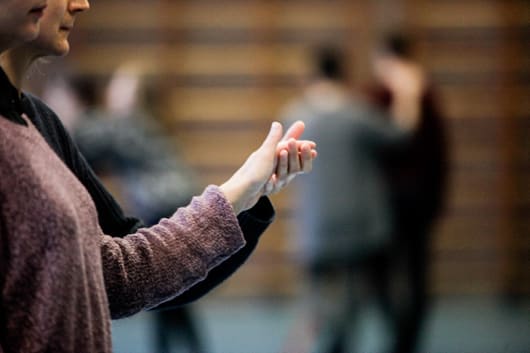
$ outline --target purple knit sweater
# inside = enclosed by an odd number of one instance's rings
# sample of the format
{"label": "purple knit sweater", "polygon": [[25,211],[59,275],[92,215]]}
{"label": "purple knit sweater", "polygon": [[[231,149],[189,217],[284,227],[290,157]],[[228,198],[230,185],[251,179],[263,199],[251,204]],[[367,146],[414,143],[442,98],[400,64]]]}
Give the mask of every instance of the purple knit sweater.
{"label": "purple knit sweater", "polygon": [[98,224],[96,210],[86,190],[56,156],[32,124],[22,126],[0,117],[0,352],[111,352],[110,319],[127,316],[170,299],[205,277],[208,271],[244,245],[244,240],[233,209],[216,186],[210,186],[186,208],[181,208],[171,217],[150,228],[145,228],[124,238],[113,238],[102,234]]}

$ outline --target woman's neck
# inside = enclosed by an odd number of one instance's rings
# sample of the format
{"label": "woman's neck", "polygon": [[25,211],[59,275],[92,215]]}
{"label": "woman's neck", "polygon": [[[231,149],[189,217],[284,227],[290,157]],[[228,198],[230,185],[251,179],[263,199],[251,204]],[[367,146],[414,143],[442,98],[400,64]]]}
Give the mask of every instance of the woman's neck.
{"label": "woman's neck", "polygon": [[8,77],[11,83],[20,91],[22,90],[23,81],[26,73],[33,62],[35,60],[33,55],[23,46],[12,49],[10,49],[2,53],[0,57],[0,64]]}

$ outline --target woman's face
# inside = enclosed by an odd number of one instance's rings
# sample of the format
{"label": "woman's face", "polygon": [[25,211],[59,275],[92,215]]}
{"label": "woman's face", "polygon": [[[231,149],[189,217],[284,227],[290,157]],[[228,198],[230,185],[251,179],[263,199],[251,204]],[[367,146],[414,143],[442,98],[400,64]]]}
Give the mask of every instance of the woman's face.
{"label": "woman's face", "polygon": [[42,19],[40,33],[36,40],[27,45],[33,46],[42,56],[54,55],[55,56],[62,56],[67,54],[70,48],[68,40],[69,35],[74,26],[76,15],[89,9],[89,4],[88,0],[48,0],[48,6]]}
{"label": "woman's face", "polygon": [[48,0],[0,0],[0,40],[1,50],[4,50],[11,46],[34,39],[39,33],[39,27],[40,21],[44,14]]}

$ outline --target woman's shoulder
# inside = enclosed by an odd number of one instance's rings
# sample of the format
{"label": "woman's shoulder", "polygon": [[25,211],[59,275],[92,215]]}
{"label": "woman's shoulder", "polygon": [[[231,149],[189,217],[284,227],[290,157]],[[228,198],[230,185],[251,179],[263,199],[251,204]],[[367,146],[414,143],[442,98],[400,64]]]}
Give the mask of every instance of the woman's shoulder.
{"label": "woman's shoulder", "polygon": [[57,114],[43,101],[38,97],[30,93],[24,92],[22,98],[22,103],[24,107],[24,110],[28,117],[41,133],[45,134],[47,132],[51,129],[61,132],[61,135],[65,130],[65,128]]}
{"label": "woman's shoulder", "polygon": [[35,113],[31,115],[43,115],[48,118],[55,120],[59,120],[57,114],[43,101],[37,96],[28,92],[24,92],[22,96],[22,100],[23,104],[26,109],[26,113]]}

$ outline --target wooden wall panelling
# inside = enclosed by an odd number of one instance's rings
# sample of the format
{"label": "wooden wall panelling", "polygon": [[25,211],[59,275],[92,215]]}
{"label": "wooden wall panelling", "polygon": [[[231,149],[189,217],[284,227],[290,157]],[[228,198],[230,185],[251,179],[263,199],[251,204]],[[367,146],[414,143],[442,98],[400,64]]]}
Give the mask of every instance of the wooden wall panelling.
{"label": "wooden wall panelling", "polygon": [[503,3],[516,3],[519,1],[477,0],[451,1],[423,0],[408,0],[408,16],[409,23],[420,28],[445,28],[449,29],[462,28],[466,29],[473,28],[496,27],[504,27],[510,25],[500,13],[503,9]]}
{"label": "wooden wall panelling", "polygon": [[[527,79],[519,80],[517,73],[507,72],[503,77],[503,84],[508,86],[523,88],[516,93],[506,94],[501,97],[499,102],[504,108],[503,122],[502,127],[503,147],[501,151],[504,160],[503,169],[503,232],[502,243],[504,256],[502,260],[503,293],[516,296],[529,295],[528,287],[521,283],[530,278],[530,264],[526,244],[530,243],[530,233],[524,234],[520,233],[530,221],[526,214],[520,211],[524,209],[524,201],[521,197],[521,188],[529,189],[527,168],[519,169],[520,163],[524,166],[525,162],[519,158],[521,151],[528,151],[527,140],[530,136],[530,129],[525,131],[524,126],[529,127],[530,112],[526,111],[521,117],[517,108],[521,102],[530,100],[530,83]],[[509,66],[519,62],[521,57],[525,57],[528,53],[528,31],[525,36],[520,35],[520,26],[511,25],[502,32],[506,38],[521,38],[521,41],[507,41],[503,49],[504,57],[503,64]],[[526,25],[526,30],[530,22],[530,4],[522,2],[518,3],[503,3],[501,14],[507,23]],[[527,121],[523,125],[521,130],[520,121]],[[526,74],[529,68],[525,67]]]}
{"label": "wooden wall panelling", "polygon": [[[507,19],[502,15],[503,1],[430,1],[408,0],[406,4],[407,10],[406,26],[415,36],[419,43],[419,53],[439,90],[447,117],[451,146],[452,168],[448,210],[439,227],[434,240],[433,259],[433,292],[442,294],[473,293],[498,293],[502,291],[504,254],[502,239],[507,235],[504,226],[503,205],[505,201],[504,185],[514,180],[505,178],[504,166],[507,156],[500,153],[505,142],[502,132],[502,118],[506,116],[506,107],[498,100],[520,90],[516,86],[506,84],[505,78],[507,74],[517,74],[523,71],[522,60],[506,61],[504,50],[508,42],[518,42],[520,37],[504,36],[504,28],[521,25],[520,19]],[[503,3],[510,7],[518,3],[509,1]],[[491,274],[484,277],[484,272]]]}
{"label": "wooden wall panelling", "polygon": [[[299,91],[301,81],[308,73],[307,48],[325,40],[345,45],[355,66],[353,76],[363,80],[368,77],[369,56],[378,35],[397,24],[411,30],[418,42],[420,58],[430,73],[439,91],[451,142],[452,171],[448,209],[437,228],[433,246],[433,294],[498,293],[505,278],[519,279],[528,277],[528,261],[511,262],[506,259],[528,249],[528,203],[527,190],[530,161],[524,151],[529,140],[528,123],[529,100],[524,98],[528,90],[528,49],[523,49],[528,40],[528,11],[524,1],[465,0],[460,1],[409,0],[375,2],[366,0],[293,0],[289,1],[243,0],[218,1],[210,0],[169,0],[147,1],[106,0],[92,4],[91,12],[79,18],[77,31],[72,34],[72,54],[66,61],[78,70],[102,76],[108,74],[121,62],[131,58],[152,63],[152,73],[167,78],[170,98],[167,106],[170,131],[181,146],[185,157],[199,172],[203,183],[218,183],[226,179],[261,140],[272,120],[277,118],[284,104]],[[278,220],[265,235],[262,244],[246,266],[221,288],[220,293],[254,295],[296,293],[299,269],[292,255],[296,250],[290,240],[293,218],[289,191],[273,197],[278,210]]]}
{"label": "wooden wall panelling", "polygon": [[243,125],[250,125],[257,124],[261,125],[279,118],[280,113],[289,99],[299,92],[296,88],[275,88],[267,90],[266,94],[261,90],[255,87],[206,87],[202,88],[194,87],[188,87],[184,89],[178,87],[173,90],[170,109],[175,113],[175,123],[179,125],[220,124],[227,122],[234,124],[239,121]]}

